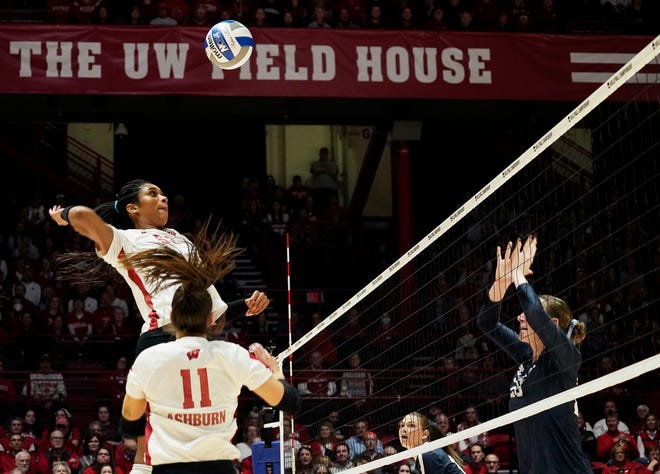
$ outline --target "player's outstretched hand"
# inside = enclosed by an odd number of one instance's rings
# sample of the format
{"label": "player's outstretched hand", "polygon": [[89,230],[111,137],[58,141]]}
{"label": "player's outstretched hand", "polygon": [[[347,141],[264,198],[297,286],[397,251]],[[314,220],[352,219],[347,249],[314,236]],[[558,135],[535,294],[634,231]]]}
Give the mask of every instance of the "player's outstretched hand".
{"label": "player's outstretched hand", "polygon": [[254,355],[254,357],[272,370],[277,370],[278,364],[276,358],[272,355],[259,343],[255,342],[250,345],[248,349],[250,353]]}
{"label": "player's outstretched hand", "polygon": [[68,225],[68,222],[61,217],[61,212],[63,208],[63,207],[59,205],[56,205],[52,207],[48,211],[50,216],[59,226],[64,226]]}
{"label": "player's outstretched hand", "polygon": [[250,298],[245,299],[248,309],[246,312],[246,316],[250,316],[257,315],[264,311],[268,306],[270,302],[269,298],[263,292],[259,291],[254,291]]}

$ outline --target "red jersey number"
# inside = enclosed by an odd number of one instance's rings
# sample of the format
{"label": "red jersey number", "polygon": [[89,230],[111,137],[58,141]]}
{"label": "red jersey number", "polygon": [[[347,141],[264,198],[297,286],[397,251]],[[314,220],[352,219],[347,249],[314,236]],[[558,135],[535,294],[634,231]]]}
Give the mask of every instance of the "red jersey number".
{"label": "red jersey number", "polygon": [[[181,369],[180,373],[183,385],[183,394],[184,398],[183,405],[183,409],[188,409],[195,408],[195,404],[192,383],[192,378],[190,369]],[[199,388],[201,393],[199,395],[199,407],[211,407],[211,402],[209,388],[207,369],[205,368],[200,368],[196,370],[199,381]]]}

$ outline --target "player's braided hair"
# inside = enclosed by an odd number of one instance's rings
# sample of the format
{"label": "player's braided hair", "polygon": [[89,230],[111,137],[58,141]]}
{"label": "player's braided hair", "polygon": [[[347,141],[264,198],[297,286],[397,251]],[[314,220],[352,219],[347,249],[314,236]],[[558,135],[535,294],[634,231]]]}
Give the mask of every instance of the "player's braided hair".
{"label": "player's braided hair", "polygon": [[[175,285],[179,285],[173,297],[171,320],[175,330],[190,334],[203,334],[207,328],[212,308],[211,298],[207,290],[212,285],[233,270],[235,266],[235,258],[244,251],[236,246],[236,237],[232,234],[221,233],[218,225],[213,233],[209,234],[208,230],[210,223],[210,217],[204,224],[190,246],[188,258],[174,249],[164,246],[126,255],[122,260],[123,266],[140,270],[148,283],[153,285],[156,291]],[[225,316],[216,321],[216,329],[221,331]]]}

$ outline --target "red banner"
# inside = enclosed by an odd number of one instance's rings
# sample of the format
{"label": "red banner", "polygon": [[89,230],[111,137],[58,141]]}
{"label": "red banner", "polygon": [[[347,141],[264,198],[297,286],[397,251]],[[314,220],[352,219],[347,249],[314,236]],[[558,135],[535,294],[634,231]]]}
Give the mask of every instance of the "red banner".
{"label": "red banner", "polygon": [[[307,97],[508,100],[582,100],[654,38],[643,36],[565,35],[436,32],[285,29],[253,29],[255,48],[249,62],[237,71],[223,71],[213,66],[206,57],[203,46],[206,29],[181,27],[87,27],[52,25],[3,25],[0,31],[0,93],[95,94],[172,94],[254,97]],[[621,87],[627,96],[649,82],[658,83],[660,68],[656,62],[637,75],[633,84]]]}

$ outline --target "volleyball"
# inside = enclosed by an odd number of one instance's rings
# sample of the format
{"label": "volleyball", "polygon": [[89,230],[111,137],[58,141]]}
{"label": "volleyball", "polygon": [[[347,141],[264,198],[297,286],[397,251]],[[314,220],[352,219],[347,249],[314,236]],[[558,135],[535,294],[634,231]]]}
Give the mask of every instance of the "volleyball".
{"label": "volleyball", "polygon": [[239,22],[234,20],[225,20],[216,24],[210,29],[206,35],[204,45],[206,55],[213,64],[222,69],[229,70],[239,68],[248,61],[252,53],[254,44],[252,35],[250,31],[246,26]]}

